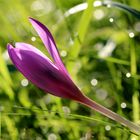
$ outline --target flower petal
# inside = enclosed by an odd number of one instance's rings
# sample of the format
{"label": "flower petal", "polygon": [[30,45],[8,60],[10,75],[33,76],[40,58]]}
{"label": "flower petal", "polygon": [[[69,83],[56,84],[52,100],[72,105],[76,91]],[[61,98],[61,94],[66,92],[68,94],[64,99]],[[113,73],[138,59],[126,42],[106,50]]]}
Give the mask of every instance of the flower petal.
{"label": "flower petal", "polygon": [[58,69],[44,54],[34,47],[28,44],[22,43],[17,43],[16,46],[16,48],[13,48],[13,46],[9,44],[8,45],[8,52],[10,57],[12,61],[20,72],[29,80],[38,87],[42,89],[47,92],[49,92],[56,96],[77,100],[80,100],[83,96],[79,90],[70,79],[63,74],[63,72]]}
{"label": "flower petal", "polygon": [[61,59],[58,51],[54,40],[53,37],[49,31],[47,27],[38,21],[32,18],[29,18],[29,19],[35,30],[36,30],[44,44],[47,49],[52,57],[56,65],[61,71],[65,72],[65,74],[69,76],[69,75],[65,67],[64,66],[64,65]]}
{"label": "flower petal", "polygon": [[46,59],[48,60],[46,61],[50,61],[48,62],[52,63],[52,65],[54,65],[55,66],[52,61],[45,55],[39,50],[35,47],[29,44],[21,42],[16,42],[15,45],[16,49],[22,50],[26,50],[33,51],[35,53],[36,53]]}
{"label": "flower petal", "polygon": [[46,56],[34,47],[28,44],[22,43],[17,43],[16,46],[18,47],[14,48],[13,47],[13,46],[9,44],[8,46],[8,50],[10,57],[15,65],[24,76],[31,81],[36,85],[41,88],[45,90],[46,90],[45,85],[46,87],[46,83],[44,83],[44,79],[46,82],[47,75],[48,77],[47,73],[46,75],[43,73],[47,72],[52,72],[52,71],[56,73],[58,69],[57,68]]}

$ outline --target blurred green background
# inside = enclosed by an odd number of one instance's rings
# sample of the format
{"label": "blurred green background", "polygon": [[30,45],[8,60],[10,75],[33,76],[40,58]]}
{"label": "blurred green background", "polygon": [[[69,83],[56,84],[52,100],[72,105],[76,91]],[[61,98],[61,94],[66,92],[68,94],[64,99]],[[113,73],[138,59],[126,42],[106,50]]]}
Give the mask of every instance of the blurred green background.
{"label": "blurred green background", "polygon": [[[32,44],[48,55],[47,51],[28,20],[28,17],[32,17],[37,19],[46,25],[50,30],[54,37],[63,61],[76,85],[81,89],[81,91],[93,100],[134,122],[140,125],[139,97],[140,85],[139,81],[140,77],[140,20],[129,13],[114,7],[110,5],[106,6],[98,6],[101,1],[87,0],[0,0],[0,139],[3,140],[93,140],[139,140],[138,136],[134,135],[118,124],[88,108],[73,101],[55,97],[37,88],[20,74],[11,62],[8,56],[6,47],[7,43],[24,42]],[[139,0],[117,0],[115,1],[125,4],[138,10],[140,9],[140,4]],[[86,4],[86,3],[88,3],[88,9]]]}

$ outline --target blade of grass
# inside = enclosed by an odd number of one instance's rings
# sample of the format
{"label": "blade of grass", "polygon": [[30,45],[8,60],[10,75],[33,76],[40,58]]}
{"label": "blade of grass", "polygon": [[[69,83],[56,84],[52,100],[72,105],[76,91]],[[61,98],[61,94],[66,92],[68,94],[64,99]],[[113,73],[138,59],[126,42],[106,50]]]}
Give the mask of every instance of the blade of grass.
{"label": "blade of grass", "polygon": [[110,6],[119,8],[120,9],[128,12],[137,18],[140,19],[140,11],[139,11],[128,6],[124,4],[117,2],[109,1],[105,1],[101,3],[103,4],[101,5],[105,6],[110,7]]}
{"label": "blade of grass", "polygon": [[[113,81],[113,88],[115,89],[113,93],[112,91],[114,97],[117,104],[116,106],[117,110],[117,113],[121,115],[121,116],[125,116],[124,115],[120,107],[121,101],[120,96],[118,96],[122,94],[122,87],[121,85],[122,81],[121,81],[122,79],[120,78],[120,74],[118,70],[116,69],[115,64],[111,62],[107,62],[106,64],[107,64],[109,71]],[[116,129],[116,140],[120,140],[122,136],[122,132],[118,129]]]}
{"label": "blade of grass", "polygon": [[[9,84],[6,83],[8,82],[1,82],[0,86],[1,90],[2,88],[4,92],[5,90],[5,92],[8,96],[10,100],[14,100],[14,93],[12,89]],[[5,81],[5,79],[3,79],[0,75],[0,81]]]}
{"label": "blade of grass", "polygon": [[92,7],[93,0],[88,0],[87,3],[88,3],[88,7],[87,8],[82,15],[82,16],[80,20],[77,32],[77,37],[75,38],[73,46],[71,47],[70,56],[76,58],[78,55],[80,51],[82,43],[83,43],[88,27],[89,24],[92,16],[93,5]]}
{"label": "blade of grass", "polygon": [[9,31],[4,34],[6,34],[6,38],[9,38],[9,32],[10,34],[10,38],[11,40],[15,39],[16,40],[20,40],[20,38],[17,34],[15,30],[15,29],[7,18],[5,18],[3,11],[0,10],[0,14],[1,20],[2,21],[5,28],[5,30]]}
{"label": "blade of grass", "polygon": [[2,121],[1,119],[3,118],[1,118],[2,116],[1,112],[2,113],[0,110],[0,140],[1,138],[1,133]]}
{"label": "blade of grass", "polygon": [[[91,121],[95,121],[100,123],[104,125],[107,125],[105,124],[112,126],[112,127],[116,127],[122,129],[124,131],[126,131],[134,134],[136,135],[138,135],[134,133],[127,129],[124,129],[126,128],[120,125],[116,124],[101,120],[97,118],[89,117],[81,115],[80,115],[69,113],[66,118],[83,119],[81,120]],[[47,111],[48,112],[53,112],[58,114],[65,115],[65,113],[63,112],[53,111],[46,109],[42,109],[38,108],[32,109],[20,106],[13,106],[13,108],[19,109],[23,109],[29,111],[33,110],[37,110],[42,112],[46,111],[45,112]],[[23,116],[21,115],[26,116],[30,116],[33,114],[29,113],[19,113],[7,112],[3,112],[3,115],[14,116],[14,115],[17,116]],[[41,113],[40,116],[41,117],[47,116],[46,115],[45,113],[45,116],[43,112],[43,116]],[[35,115],[34,113],[33,115]]]}
{"label": "blade of grass", "polygon": [[[133,83],[133,92],[132,99],[133,113],[133,119],[136,124],[139,120],[139,112],[140,114],[139,105],[139,93],[137,89],[138,83],[137,79],[135,79],[135,76],[132,80],[134,81],[132,81]],[[130,53],[130,60],[131,64],[130,67],[131,71],[131,75],[134,76],[137,74],[137,70],[136,57],[136,52],[134,42],[133,44],[131,40]],[[140,139],[136,137],[132,135],[132,137],[135,137],[136,140]]]}
{"label": "blade of grass", "polygon": [[[131,8],[131,7],[121,3],[117,2],[109,1],[110,0],[100,1],[98,0],[94,2],[93,5],[95,7],[103,6],[110,7],[115,7],[130,13],[130,14],[139,19],[140,19],[140,11],[136,10],[137,9]],[[75,14],[84,10],[87,8],[87,3],[85,2],[86,3],[82,3],[71,8],[67,11],[65,13],[66,16],[71,16],[69,15]],[[73,11],[75,12],[70,13],[69,11],[71,11],[73,9],[77,9],[78,6],[78,10]],[[81,6],[79,5],[85,5],[83,6],[79,7]]]}
{"label": "blade of grass", "polygon": [[[93,5],[92,7],[93,0],[88,0],[87,3],[88,3],[88,7],[87,8],[83,13],[79,22],[77,31],[77,35],[74,40],[74,42],[70,49],[69,54],[69,56],[67,57],[72,58],[73,58],[73,60],[77,58],[80,52],[82,45],[84,41],[87,30],[92,17]],[[75,78],[72,80],[77,81],[76,76],[75,77],[76,73],[78,72],[73,69],[75,67],[75,63],[73,61],[69,61],[66,65],[67,65],[67,68],[71,76]]]}
{"label": "blade of grass", "polygon": [[29,94],[28,94],[27,90],[23,89],[21,89],[18,95],[18,98],[21,104],[26,107],[31,107],[32,104],[29,98]]}
{"label": "blade of grass", "polygon": [[18,132],[15,126],[15,124],[14,120],[13,120],[8,116],[4,116],[3,118],[4,120],[5,125],[6,124],[8,132],[10,136],[11,140],[17,140],[18,138]]}
{"label": "blade of grass", "polygon": [[10,75],[6,64],[3,58],[2,57],[2,51],[0,46],[0,73],[7,82],[11,85],[12,85],[12,81]]}
{"label": "blade of grass", "polygon": [[95,58],[100,59],[105,61],[114,63],[124,65],[128,65],[129,66],[130,65],[129,61],[124,60],[112,57],[110,57],[102,58],[98,56],[94,56]]}

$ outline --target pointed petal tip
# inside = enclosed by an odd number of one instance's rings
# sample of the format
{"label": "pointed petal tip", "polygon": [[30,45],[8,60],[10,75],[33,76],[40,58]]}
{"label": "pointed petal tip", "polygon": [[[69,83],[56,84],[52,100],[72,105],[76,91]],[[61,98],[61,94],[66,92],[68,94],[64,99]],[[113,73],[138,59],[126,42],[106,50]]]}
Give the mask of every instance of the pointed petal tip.
{"label": "pointed petal tip", "polygon": [[33,20],[33,18],[32,17],[28,17],[29,21]]}
{"label": "pointed petal tip", "polygon": [[37,20],[31,17],[29,17],[29,21],[33,24],[33,22],[39,22]]}
{"label": "pointed petal tip", "polygon": [[10,50],[14,48],[9,42],[7,45],[7,49]]}
{"label": "pointed petal tip", "polygon": [[15,51],[15,48],[9,43],[8,42],[7,47],[8,53],[10,58],[11,58],[12,61],[14,61],[13,58],[15,57],[13,55]]}
{"label": "pointed petal tip", "polygon": [[33,18],[29,16],[28,19],[32,19]]}

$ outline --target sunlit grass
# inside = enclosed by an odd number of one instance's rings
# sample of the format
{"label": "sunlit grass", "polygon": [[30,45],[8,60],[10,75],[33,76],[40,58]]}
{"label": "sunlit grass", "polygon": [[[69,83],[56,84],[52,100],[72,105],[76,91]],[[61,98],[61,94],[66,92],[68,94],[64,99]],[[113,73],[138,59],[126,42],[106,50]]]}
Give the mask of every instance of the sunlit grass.
{"label": "sunlit grass", "polygon": [[[15,0],[6,1],[2,0],[0,3],[0,28],[1,26],[0,35],[0,107],[0,136],[2,140],[9,140],[23,139],[33,140],[31,139],[43,140],[47,139],[52,140],[57,138],[57,140],[74,140],[79,139],[84,140],[84,138],[91,139],[97,139],[101,140],[106,139],[126,140],[136,138],[134,139],[139,140],[139,137],[133,134],[128,130],[120,125],[115,123],[107,118],[81,105],[72,101],[58,98],[45,93],[34,86],[29,82],[26,86],[20,82],[25,79],[15,68],[5,54],[7,42],[14,43],[16,41],[20,41],[30,43],[34,45],[45,52],[44,47],[39,38],[32,29],[28,21],[29,16],[33,17],[41,21],[46,25],[47,25],[53,34],[58,45],[59,52],[65,51],[66,54],[62,58],[72,78],[82,91],[84,93],[92,99],[121,115],[134,122],[140,124],[139,96],[140,62],[140,43],[139,35],[140,31],[139,12],[134,10],[140,8],[139,0],[127,1],[116,1],[126,5],[111,3],[109,8],[105,2],[104,6],[94,7],[93,4],[96,1],[90,0],[85,1],[81,0],[69,1],[61,0],[38,0],[22,1]],[[86,2],[90,5],[87,8],[65,17],[65,13],[70,9],[80,4]],[[115,45],[114,49],[102,57],[99,52],[106,46],[108,45],[108,42],[113,42]],[[64,112],[64,106],[68,107],[69,112],[68,114]],[[98,81],[95,85],[90,83],[94,78]],[[126,106],[123,108],[121,103],[125,103]],[[33,36],[35,39],[31,40]]]}

